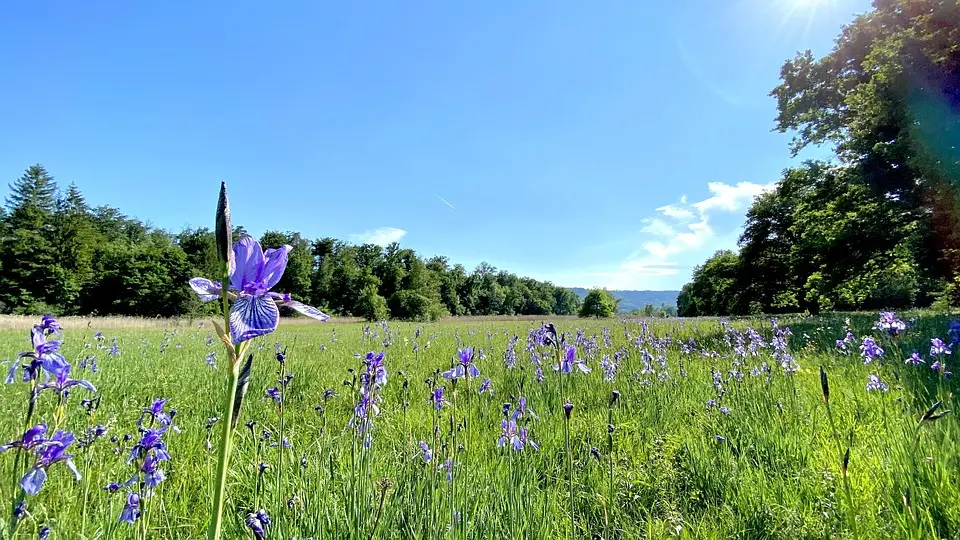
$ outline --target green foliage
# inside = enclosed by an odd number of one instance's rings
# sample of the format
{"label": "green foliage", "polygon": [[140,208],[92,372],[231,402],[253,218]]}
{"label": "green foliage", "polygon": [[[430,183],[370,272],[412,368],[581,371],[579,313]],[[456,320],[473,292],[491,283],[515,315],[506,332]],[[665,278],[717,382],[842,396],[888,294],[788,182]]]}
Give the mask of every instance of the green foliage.
{"label": "green foliage", "polygon": [[604,318],[613,317],[617,311],[617,301],[610,292],[602,288],[594,288],[589,291],[584,299],[578,314],[581,317],[585,318],[589,317]]}
{"label": "green foliage", "polygon": [[695,268],[692,282],[684,286],[678,298],[678,311],[680,316],[697,316],[715,314],[726,315],[734,312],[740,300],[740,291],[737,282],[739,266],[739,257],[734,253],[728,250],[723,250],[716,253],[702,265]]}
{"label": "green foliage", "polygon": [[[253,538],[243,519],[254,507],[266,510],[273,520],[268,538],[438,539],[451,536],[451,507],[462,515],[458,538],[570,538],[572,524],[576,538],[652,538],[831,538],[846,539],[955,538],[960,525],[958,378],[941,378],[926,365],[909,366],[901,360],[917,349],[929,363],[930,336],[944,335],[950,319],[920,313],[907,332],[892,338],[871,330],[877,316],[781,317],[780,324],[793,330],[785,345],[801,369],[786,376],[773,353],[769,320],[734,320],[725,329],[716,319],[636,322],[555,321],[559,332],[597,340],[592,357],[580,346],[578,355],[594,370],[563,375],[547,367],[558,362],[552,347],[525,352],[524,339],[541,321],[425,324],[391,323],[364,331],[366,324],[302,325],[282,321],[276,333],[253,342],[254,362],[231,461],[224,538]],[[215,481],[215,458],[206,447],[219,441],[218,429],[203,429],[216,413],[227,370],[221,348],[206,344],[216,336],[209,323],[119,330],[104,320],[65,319],[62,351],[74,364],[71,377],[91,381],[103,399],[89,417],[79,401],[93,396],[80,387],[72,388],[61,417],[55,393],[39,392],[33,419],[83,436],[92,425],[108,426],[106,437],[68,448],[82,477],[78,482],[62,463],[52,464],[43,490],[28,502],[29,513],[15,538],[36,538],[36,527],[49,524],[57,538],[202,538],[210,515],[210,493]],[[133,526],[118,521],[127,492],[109,493],[101,487],[128,479],[139,464],[127,462],[144,408],[156,397],[167,398],[181,432],[164,435],[170,460],[161,463],[166,479],[143,504],[144,512]],[[358,388],[349,382],[363,366],[354,353],[385,350],[386,382],[367,449],[353,424]],[[449,368],[458,348],[474,347],[481,380],[439,381],[449,402],[438,412],[426,398],[430,389],[422,382]],[[530,413],[517,421],[540,450],[498,448],[504,404],[523,396]],[[0,392],[1,423],[5,443],[22,433],[29,390],[19,381]],[[872,335],[884,344],[886,361],[867,364],[834,348],[848,326],[859,339]],[[567,397],[574,405],[569,425],[575,480],[573,524],[567,515],[562,404]],[[29,345],[28,328],[0,331],[0,357],[12,357]],[[10,508],[15,451],[0,454],[8,481],[0,483],[0,497]],[[276,341],[288,349],[283,370],[294,377],[280,386],[272,350]],[[743,334],[749,324],[767,344],[745,355],[734,347],[753,341]],[[941,397],[946,416],[917,425],[921,416]],[[852,499],[843,498],[842,455],[852,446],[846,476],[852,485]],[[376,481],[390,479],[376,534],[371,534],[381,496]],[[613,381],[605,380],[601,360],[622,356]],[[515,334],[517,366],[508,370],[501,357]],[[275,400],[260,398],[275,385],[283,392],[283,428]],[[868,391],[864,386],[872,373],[889,383],[888,391]],[[826,413],[818,367],[829,376],[830,416]],[[536,382],[530,362],[532,352],[543,362],[545,380]],[[450,483],[439,465],[451,458],[460,463]],[[99,370],[81,369],[79,360],[96,353]],[[489,377],[496,395],[478,394],[478,384]],[[421,456],[421,439],[435,452],[428,464]],[[98,350],[92,334],[103,331],[106,350]],[[217,369],[203,364],[213,350]],[[612,390],[620,392],[614,407],[608,408]],[[115,337],[120,356],[107,353]],[[269,445],[285,438],[293,448]],[[258,480],[258,463],[270,467]],[[379,347],[388,334],[393,347]],[[242,426],[255,421],[254,434]]]}
{"label": "green foliage", "polygon": [[[90,209],[78,187],[72,184],[59,196],[56,183],[43,167],[35,164],[11,185],[5,208],[0,209],[0,312],[35,313],[41,310],[63,314],[181,315],[211,313],[217,306],[198,302],[188,288],[187,280],[195,275],[216,278],[220,271],[215,233],[208,228],[185,229],[176,234],[152,228],[108,205]],[[290,245],[287,268],[276,289],[338,315],[363,317],[369,320],[395,318],[430,321],[448,315],[521,315],[576,314],[580,302],[572,292],[551,284],[517,276],[483,263],[472,273],[440,256],[426,260],[395,243],[385,247],[370,244],[355,246],[332,238],[308,239],[297,232],[266,231],[259,239],[265,249]],[[235,226],[234,240],[248,235],[243,226]]]}
{"label": "green foliage", "polygon": [[[703,281],[712,275],[696,276],[684,296],[681,314],[756,313],[922,307],[939,297],[941,304],[950,300],[943,287],[960,276],[960,164],[956,152],[960,115],[957,111],[960,83],[960,5],[954,0],[877,0],[872,11],[859,16],[842,31],[832,52],[819,59],[807,51],[786,62],[781,71],[781,84],[771,92],[778,102],[777,130],[794,133],[793,152],[825,142],[834,145],[837,164],[809,162],[785,171],[775,190],[758,198],[748,212],[735,271],[724,283],[709,285]],[[728,287],[732,294],[719,294]]]}

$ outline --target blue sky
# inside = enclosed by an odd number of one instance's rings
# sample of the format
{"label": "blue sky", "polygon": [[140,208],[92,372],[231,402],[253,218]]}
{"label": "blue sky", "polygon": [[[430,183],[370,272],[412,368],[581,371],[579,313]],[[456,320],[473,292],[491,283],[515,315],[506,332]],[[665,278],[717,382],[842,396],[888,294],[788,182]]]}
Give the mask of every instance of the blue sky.
{"label": "blue sky", "polygon": [[319,2],[15,2],[0,17],[2,131],[0,135],[0,180],[14,181],[29,164],[43,163],[62,184],[76,182],[92,204],[110,204],[161,227],[211,226],[220,179],[228,182],[234,219],[257,235],[267,229],[296,230],[308,236],[401,243],[425,255],[442,254],[471,268],[483,260],[502,268],[563,285],[642,289],[680,288],[695,266],[717,249],[734,247],[750,200],[790,165],[789,136],[772,132],[776,104],[769,96],[784,60],[805,48],[824,55],[843,24],[869,7],[867,0],[710,0],[579,2],[574,1],[325,3]]}

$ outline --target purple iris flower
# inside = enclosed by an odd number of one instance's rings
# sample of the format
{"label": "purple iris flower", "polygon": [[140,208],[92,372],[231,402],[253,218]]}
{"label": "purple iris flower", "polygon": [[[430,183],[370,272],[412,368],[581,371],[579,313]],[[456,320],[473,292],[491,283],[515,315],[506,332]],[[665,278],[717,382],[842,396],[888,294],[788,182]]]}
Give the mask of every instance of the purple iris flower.
{"label": "purple iris flower", "polygon": [[21,478],[20,485],[27,495],[36,495],[40,491],[47,477],[47,469],[55,463],[63,462],[79,481],[81,477],[79,472],[73,462],[71,454],[66,454],[66,449],[76,440],[72,433],[61,431],[57,431],[50,439],[40,441],[35,443],[33,449],[36,455],[34,466]]}
{"label": "purple iris flower", "polygon": [[866,385],[866,391],[875,391],[888,392],[888,385],[884,382],[876,375],[872,374],[868,376],[868,381]]}
{"label": "purple iris flower", "polygon": [[151,489],[155,488],[166,479],[165,472],[157,466],[161,460],[156,453],[150,453],[145,457],[140,471],[143,473],[143,481],[146,486]]}
{"label": "purple iris flower", "polygon": [[441,410],[444,406],[449,405],[448,401],[444,399],[444,387],[437,386],[433,391],[430,398],[430,402],[432,402],[436,410]]}
{"label": "purple iris flower", "polygon": [[361,374],[363,384],[369,384],[371,381],[376,384],[384,387],[388,379],[388,374],[384,364],[385,352],[376,353],[371,351],[366,354],[363,361],[366,367],[366,372]]}
{"label": "purple iris flower", "polygon": [[925,362],[917,351],[914,351],[910,357],[905,360],[905,364],[913,365],[915,366],[921,364]]}
{"label": "purple iris flower", "polygon": [[13,441],[4,445],[0,445],[0,453],[4,452],[12,448],[17,448],[29,451],[33,450],[39,445],[46,441],[45,436],[48,429],[48,425],[40,423],[28,429],[19,440]]}
{"label": "purple iris flower", "polygon": [[581,359],[577,357],[577,350],[575,346],[567,344],[565,354],[560,364],[554,366],[555,371],[559,371],[568,374],[572,372],[575,367],[584,373],[589,373],[593,370],[587,366]]}
{"label": "purple iris flower", "polygon": [[492,385],[491,379],[488,378],[480,385],[479,390],[479,394],[488,393],[492,397],[494,393],[491,385]]}
{"label": "purple iris flower", "polygon": [[525,397],[521,396],[518,399],[517,407],[515,409],[511,418],[515,421],[520,419],[529,414],[534,419],[538,418],[532,409],[527,408],[527,401]]}
{"label": "purple iris flower", "polygon": [[452,481],[454,464],[451,459],[448,459],[438,466],[438,469],[445,470],[446,474],[447,482]]}
{"label": "purple iris flower", "polygon": [[511,419],[501,421],[502,433],[497,443],[498,448],[502,447],[509,442],[514,450],[523,450],[523,444],[519,437],[517,425],[515,421]]}
{"label": "purple iris flower", "polygon": [[475,378],[480,375],[480,371],[473,362],[474,356],[474,352],[472,346],[467,348],[458,350],[458,357],[456,365],[449,370],[442,373],[442,377],[453,380],[466,377],[468,378],[472,377]]}
{"label": "purple iris flower", "polygon": [[861,348],[861,353],[864,364],[868,364],[878,359],[884,355],[884,351],[876,342],[873,338],[867,337],[862,339]]}
{"label": "purple iris flower", "polygon": [[422,454],[422,458],[426,463],[430,463],[433,458],[433,452],[425,441],[420,441],[419,444],[421,448]]}
{"label": "purple iris flower", "polygon": [[874,326],[875,329],[886,332],[892,336],[895,336],[906,329],[906,324],[901,320],[896,317],[895,313],[891,312],[881,312],[879,315],[879,321]]}
{"label": "purple iris flower", "polygon": [[164,426],[158,429],[150,429],[144,430],[140,440],[133,446],[127,461],[129,463],[139,458],[144,457],[151,451],[156,454],[156,459],[163,461],[170,459],[165,443],[162,438],[168,426]]}
{"label": "purple iris flower", "polygon": [[57,394],[62,395],[71,388],[75,386],[79,386],[91,392],[96,392],[94,385],[88,381],[71,379],[69,377],[71,366],[67,364],[56,373],[54,380],[42,383],[37,388],[38,392],[48,389],[54,390]]}
{"label": "purple iris flower", "polygon": [[[158,398],[153,401],[150,406],[143,409],[139,420],[138,421],[138,426],[142,426],[144,419],[148,417],[164,426],[170,426],[173,421],[173,411],[169,413],[165,411],[166,403],[170,400],[167,398]],[[175,433],[177,431],[175,427],[174,429]]]}
{"label": "purple iris flower", "polygon": [[51,315],[44,315],[41,319],[41,323],[36,327],[42,332],[46,334],[53,334],[60,338],[61,335],[62,327],[58,321]]}
{"label": "purple iris flower", "polygon": [[6,384],[13,383],[20,359],[31,359],[30,364],[23,365],[23,381],[29,381],[37,378],[41,369],[48,374],[55,375],[69,365],[59,352],[60,346],[60,341],[47,341],[47,336],[52,334],[59,335],[59,324],[55,325],[56,330],[42,323],[33,327],[31,331],[31,339],[34,349],[31,351],[18,354],[17,360],[11,363],[11,367],[6,380]]}
{"label": "purple iris flower", "polygon": [[932,338],[931,341],[931,345],[930,354],[935,357],[938,356],[951,354],[950,348],[939,338]]}
{"label": "purple iris flower", "polygon": [[[288,245],[263,251],[259,243],[251,237],[245,237],[233,245],[234,263],[231,268],[229,289],[235,298],[230,310],[230,331],[234,345],[275,331],[279,322],[279,305],[288,307],[302,314],[322,322],[328,320],[328,316],[315,308],[293,300],[288,295],[270,291],[280,280],[286,268],[288,255],[292,247]],[[222,284],[203,278],[194,278],[188,283],[204,302],[216,300],[221,294]]]}
{"label": "purple iris flower", "polygon": [[528,431],[527,427],[520,427],[519,432],[519,437],[521,445],[529,446],[535,450],[539,451],[539,445],[529,438]]}
{"label": "purple iris flower", "polygon": [[263,540],[266,535],[266,528],[272,523],[266,511],[261,509],[248,514],[245,520],[246,525],[251,531],[256,539],[257,540]]}
{"label": "purple iris flower", "polygon": [[127,500],[122,510],[120,517],[120,522],[130,524],[134,523],[141,514],[140,503],[140,496],[135,492],[129,492],[127,498]]}
{"label": "purple iris flower", "polygon": [[275,387],[267,390],[264,396],[273,399],[276,403],[280,403],[282,398],[280,390]]}

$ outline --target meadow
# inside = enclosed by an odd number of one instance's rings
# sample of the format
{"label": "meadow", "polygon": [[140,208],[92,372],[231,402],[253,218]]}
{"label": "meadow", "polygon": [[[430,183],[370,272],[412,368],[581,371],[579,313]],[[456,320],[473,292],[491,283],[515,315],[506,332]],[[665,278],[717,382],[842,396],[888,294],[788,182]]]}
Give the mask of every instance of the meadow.
{"label": "meadow", "polygon": [[[781,319],[557,320],[555,337],[538,321],[448,321],[434,324],[394,323],[281,324],[277,332],[253,341],[252,377],[240,411],[228,481],[224,533],[227,538],[845,538],[960,538],[960,462],[957,415],[942,413],[955,407],[956,379],[947,376],[954,358],[948,346],[960,336],[945,317],[920,314],[901,330],[878,325],[876,314]],[[4,533],[19,538],[203,538],[212,510],[219,422],[226,383],[223,349],[210,322],[170,321],[138,329],[91,321],[87,324],[63,323],[62,350],[74,378],[96,387],[40,390],[29,426],[41,422],[77,434],[68,449],[81,480],[59,461],[44,467],[47,482],[19,508],[20,478],[33,463],[31,454],[12,447],[0,455],[0,506]],[[18,368],[13,381],[0,387],[0,441],[17,441],[24,434],[30,391]],[[39,320],[0,330],[0,358],[16,359],[20,351],[31,351],[30,330]],[[145,431],[162,424],[167,460],[151,463],[136,448]],[[463,358],[463,378],[444,378]],[[364,371],[373,375],[366,394],[360,394]],[[946,347],[931,351],[931,338],[943,338]],[[132,511],[131,494],[142,495]]]}

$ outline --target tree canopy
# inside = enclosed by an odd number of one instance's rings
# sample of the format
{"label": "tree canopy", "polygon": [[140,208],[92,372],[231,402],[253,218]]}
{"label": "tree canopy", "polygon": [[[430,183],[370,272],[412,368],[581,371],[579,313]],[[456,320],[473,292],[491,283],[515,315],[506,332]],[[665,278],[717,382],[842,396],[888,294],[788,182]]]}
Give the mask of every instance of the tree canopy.
{"label": "tree canopy", "polygon": [[[174,316],[203,313],[212,306],[201,304],[188,289],[187,280],[194,276],[213,276],[218,270],[215,235],[209,228],[187,229],[175,233],[153,228],[109,206],[90,207],[75,183],[61,190],[50,174],[40,165],[33,165],[11,186],[4,210],[0,214],[0,313],[111,314],[145,316]],[[350,244],[333,238],[309,239],[295,231],[267,231],[258,239],[265,247],[292,246],[285,274],[278,286],[296,298],[334,314],[368,318],[435,319],[445,315],[575,315],[580,307],[579,298],[570,290],[501,270],[483,262],[473,272],[440,256],[427,259],[395,243],[386,246]],[[235,240],[248,234],[240,225],[234,229]]]}
{"label": "tree canopy", "polygon": [[831,144],[835,154],[832,162],[807,162],[785,171],[774,191],[760,196],[749,209],[738,252],[720,252],[695,270],[692,282],[685,287],[678,304],[681,315],[687,315],[892,308],[929,305],[938,298],[953,302],[960,264],[960,226],[957,191],[960,173],[960,5],[956,0],[875,0],[871,11],[859,16],[842,30],[831,53],[817,59],[808,50],[787,61],[781,70],[781,83],[770,93],[777,101],[776,129],[795,134],[791,147],[795,154],[809,145]]}
{"label": "tree canopy", "polygon": [[606,318],[612,317],[618,312],[618,302],[610,292],[602,288],[594,288],[589,291],[584,299],[578,315],[585,318],[587,317]]}

